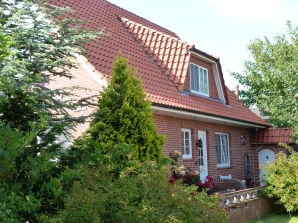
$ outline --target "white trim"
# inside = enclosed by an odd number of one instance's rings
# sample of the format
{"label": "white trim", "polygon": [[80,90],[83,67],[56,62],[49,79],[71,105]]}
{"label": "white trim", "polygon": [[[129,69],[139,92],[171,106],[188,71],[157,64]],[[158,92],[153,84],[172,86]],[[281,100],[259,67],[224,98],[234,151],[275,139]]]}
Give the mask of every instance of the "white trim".
{"label": "white trim", "polygon": [[198,139],[202,138],[202,144],[203,160],[203,164],[201,167],[200,164],[201,164],[199,158],[200,160],[201,155],[200,153],[200,149],[201,148],[197,147],[198,151],[198,162],[200,174],[200,179],[203,183],[205,181],[207,176],[208,176],[208,156],[207,139],[207,135],[206,131],[200,130],[198,130]]}
{"label": "white trim", "polygon": [[[225,135],[227,138],[227,154],[228,162],[224,163],[218,164],[218,160],[217,163],[217,168],[227,168],[231,166],[230,163],[230,148],[229,139],[229,135],[228,133],[220,132],[215,132],[215,135],[219,135],[221,137],[223,135]],[[216,158],[218,154],[217,155],[217,151],[216,152]],[[221,151],[222,153],[222,149],[221,147]],[[217,150],[217,147],[216,149]]]}
{"label": "white trim", "polygon": [[219,117],[191,112],[179,110],[178,109],[161,107],[160,106],[152,105],[151,108],[154,113],[167,115],[170,116],[184,118],[197,120],[220,124],[221,124],[244,127],[257,128],[266,128],[266,126],[250,123],[244,121],[240,121],[232,120],[227,118]]}
{"label": "white trim", "polygon": [[81,55],[77,54],[75,55],[77,59],[77,60],[83,69],[85,69],[90,76],[101,86],[106,87],[108,86],[108,82],[106,78],[104,78],[104,75],[96,70],[96,68],[90,63],[89,62],[86,57],[85,57]]}
{"label": "white trim", "polygon": [[218,76],[217,77],[217,78],[215,77],[215,81],[218,94],[219,94],[219,98],[223,101],[224,104],[226,104],[226,100],[224,95],[223,88],[220,78],[218,67],[218,64],[217,63],[214,63],[215,65],[216,72],[214,72],[214,75]]}
{"label": "white trim", "polygon": [[205,60],[206,61],[214,63],[216,63],[216,57],[215,60],[213,60],[198,53],[194,51],[191,51],[192,55],[193,53],[194,55],[199,57]]}
{"label": "white trim", "polygon": [[[190,91],[197,94],[202,95],[209,97],[209,73],[208,69],[195,63],[191,63],[193,62],[189,63],[189,77]],[[192,89],[192,79],[191,75],[192,77],[191,70],[191,65],[193,65],[199,68],[197,69],[201,69],[200,68],[206,71],[207,75],[207,93],[202,92],[195,90]],[[198,72],[198,77],[200,80],[200,72]],[[205,83],[202,84],[205,85]]]}
{"label": "white trim", "polygon": [[[182,142],[181,147],[182,145],[182,158],[185,159],[192,159],[192,140],[191,129],[185,128],[181,128],[181,133],[183,133],[183,137],[181,138]],[[184,151],[184,134],[185,132],[189,133],[189,154],[185,154]]]}

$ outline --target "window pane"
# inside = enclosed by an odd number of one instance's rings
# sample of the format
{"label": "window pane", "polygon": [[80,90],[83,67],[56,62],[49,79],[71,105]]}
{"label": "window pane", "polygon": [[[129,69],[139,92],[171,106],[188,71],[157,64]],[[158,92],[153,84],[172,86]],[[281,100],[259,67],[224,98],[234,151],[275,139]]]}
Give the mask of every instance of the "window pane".
{"label": "window pane", "polygon": [[208,72],[205,68],[192,64],[190,66],[190,77],[191,81],[190,86],[191,84],[191,90],[201,93],[206,94],[208,94]]}
{"label": "window pane", "polygon": [[228,158],[229,160],[228,155],[228,146],[227,135],[221,135],[222,141],[222,145],[223,161],[224,163],[228,163]]}
{"label": "window pane", "polygon": [[191,133],[189,129],[182,129],[182,144],[183,158],[190,158],[192,157],[191,142]]}
{"label": "window pane", "polygon": [[220,135],[218,134],[214,135],[216,136],[216,146],[217,160],[217,164],[221,164],[222,163],[221,154],[221,148]]}
{"label": "window pane", "polygon": [[217,164],[219,165],[228,166],[230,163],[229,151],[228,134],[223,133],[219,133],[217,134],[216,135],[216,144],[217,160]]}
{"label": "window pane", "polygon": [[185,154],[189,155],[190,154],[190,150],[189,147],[185,147]]}

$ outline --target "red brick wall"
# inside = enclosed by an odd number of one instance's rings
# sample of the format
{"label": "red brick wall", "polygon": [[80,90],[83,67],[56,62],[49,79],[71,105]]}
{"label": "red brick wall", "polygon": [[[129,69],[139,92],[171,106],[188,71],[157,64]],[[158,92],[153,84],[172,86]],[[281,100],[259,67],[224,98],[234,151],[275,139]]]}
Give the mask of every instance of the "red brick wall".
{"label": "red brick wall", "polygon": [[[159,133],[166,136],[166,143],[164,149],[164,154],[169,155],[171,151],[178,149],[181,150],[181,128],[187,128],[192,130],[192,149],[193,155],[191,160],[185,160],[179,159],[179,162],[185,166],[193,169],[198,170],[196,163],[198,152],[195,143],[197,137],[197,131],[202,130],[207,132],[207,142],[208,164],[208,171],[209,175],[215,177],[219,175],[225,175],[232,174],[232,177],[240,179],[245,179],[244,166],[244,157],[245,153],[248,153],[252,162],[253,157],[249,139],[250,139],[250,130],[243,128],[204,122],[184,119],[157,114],[153,114],[154,120]],[[230,160],[231,166],[228,168],[217,168],[216,151],[215,132],[229,133],[230,153]],[[245,134],[247,140],[245,145],[240,143],[240,135]]]}
{"label": "red brick wall", "polygon": [[229,223],[247,223],[247,222],[252,220],[256,220],[269,214],[272,213],[273,206],[272,201],[266,198],[256,198],[258,199],[251,200],[247,202],[242,203],[237,206],[231,207],[232,208],[227,208],[226,211],[228,218]]}

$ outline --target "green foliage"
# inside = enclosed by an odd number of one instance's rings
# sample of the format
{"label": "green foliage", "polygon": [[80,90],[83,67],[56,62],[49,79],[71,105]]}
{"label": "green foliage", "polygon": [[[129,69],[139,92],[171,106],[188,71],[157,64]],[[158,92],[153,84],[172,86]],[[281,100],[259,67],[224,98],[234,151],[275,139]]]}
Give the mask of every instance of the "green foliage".
{"label": "green foliage", "polygon": [[106,166],[99,166],[95,168],[82,169],[80,181],[75,183],[71,193],[69,195],[66,204],[66,209],[61,212],[52,222],[62,222],[66,223],[79,222],[142,222],[146,223],[165,222],[214,222],[212,223],[226,222],[226,218],[223,209],[219,208],[218,197],[214,196],[209,196],[205,193],[195,193],[195,188],[190,187],[186,187],[178,183],[174,185],[169,184],[167,174],[169,170],[166,168],[161,169],[153,162],[147,162],[137,170],[135,175],[121,177],[117,179],[113,179],[106,170]]}
{"label": "green foliage", "polygon": [[[3,35],[3,29],[4,31],[3,24],[6,21],[5,18],[1,18],[4,16],[0,16],[0,64],[4,58],[10,55],[10,52],[9,47],[12,43],[12,38],[11,36]],[[2,6],[0,9],[0,14],[4,13],[3,10]]]}
{"label": "green foliage", "polygon": [[[26,131],[31,129],[27,121],[38,121],[45,115],[48,121],[48,125],[55,126],[62,120],[71,120],[65,109],[70,106],[64,103],[57,99],[69,94],[65,89],[59,89],[53,90],[45,88],[43,85],[56,76],[66,76],[71,77],[69,72],[70,68],[75,67],[73,60],[75,53],[79,53],[83,42],[95,36],[89,32],[85,31],[73,25],[75,21],[67,19],[63,20],[57,20],[56,17],[62,15],[63,9],[48,5],[37,7],[36,2],[28,1],[16,1],[15,3],[7,1],[1,1],[1,8],[5,9],[6,13],[0,16],[4,17],[2,35],[7,36],[12,36],[14,41],[10,43],[9,49],[11,55],[4,58],[0,66],[0,108],[1,120],[10,124],[11,127],[15,127]],[[53,115],[56,111],[61,116]],[[51,130],[47,129],[47,134],[50,134]],[[59,128],[61,133],[63,128]]]}
{"label": "green foliage", "polygon": [[254,40],[250,43],[249,48],[253,60],[245,62],[246,71],[242,74],[234,73],[234,76],[246,89],[240,92],[241,99],[248,105],[257,105],[264,117],[268,118],[269,122],[278,127],[294,127],[298,128],[298,100],[295,100],[295,96],[298,92],[298,32],[298,27],[293,28],[289,22],[288,25],[288,32],[284,35],[277,35],[272,42],[267,38]]}
{"label": "green foliage", "polygon": [[[109,85],[101,95],[99,102],[97,114],[90,131],[91,136],[96,140],[106,143],[105,139],[110,138],[106,148],[102,148],[109,150],[110,146],[109,143],[115,144],[122,143],[126,143],[132,146],[134,150],[132,155],[137,157],[141,161],[157,159],[161,157],[164,141],[162,136],[158,135],[151,116],[150,102],[145,99],[145,93],[143,92],[141,83],[132,70],[128,66],[127,61],[123,58],[118,57],[115,62],[111,80]],[[105,133],[101,133],[103,129],[108,129]]]}
{"label": "green foliage", "polygon": [[[141,83],[132,70],[128,66],[126,59],[119,57],[115,62],[111,79],[109,85],[100,96],[98,110],[87,134],[76,142],[72,150],[73,154],[77,153],[77,156],[74,155],[72,159],[75,160],[83,155],[96,162],[96,154],[105,154],[105,160],[114,165],[118,165],[118,171],[123,170],[123,166],[122,161],[129,159],[142,161],[155,160],[160,160],[163,158],[162,151],[164,139],[161,135],[158,135],[153,121],[150,107],[151,105],[149,101],[145,99],[145,93],[143,92]],[[121,152],[121,154],[117,154],[116,151]],[[110,156],[112,154],[115,156]]]}
{"label": "green foliage", "polygon": [[271,197],[277,198],[279,203],[283,205],[288,212],[293,212],[298,210],[298,153],[292,149],[288,147],[289,151],[290,151],[290,155],[288,156],[284,153],[279,153],[276,160],[272,163],[265,167],[266,173],[266,187],[265,192]]}
{"label": "green foliage", "polygon": [[264,217],[258,220],[250,221],[248,223],[280,223],[297,223],[298,221],[298,216],[283,215],[270,214],[270,215]]}
{"label": "green foliage", "polygon": [[94,33],[80,29],[75,20],[63,19],[64,10],[45,4],[40,1],[15,1],[0,1],[0,53],[0,177],[0,222],[38,222],[41,215],[50,216],[63,206],[63,198],[70,183],[73,174],[62,166],[58,159],[63,149],[62,145],[57,139],[58,135],[65,133],[65,129],[71,125],[73,121],[66,110],[71,109],[71,105],[60,100],[63,96],[71,94],[65,89],[58,89],[54,90],[46,88],[45,84],[53,78],[59,76],[71,77],[69,69],[75,67],[73,60],[75,53],[81,53],[81,43],[94,37]]}
{"label": "green foliage", "polygon": [[78,139],[69,151],[63,157],[63,163],[78,169],[79,175],[66,199],[65,208],[60,211],[58,215],[51,217],[42,216],[43,221],[51,223],[56,222],[70,223],[75,222],[88,222],[92,223],[105,222],[109,223],[116,222],[213,222],[226,222],[224,211],[219,207],[218,198],[214,196],[209,196],[205,193],[197,193],[196,188],[188,187],[178,183],[174,185],[170,185],[168,176],[169,170],[166,165],[162,165],[163,158],[162,153],[163,138],[157,134],[151,115],[150,104],[146,99],[139,80],[132,74],[125,59],[119,57],[115,63],[110,84],[101,95],[95,119],[86,134]]}
{"label": "green foliage", "polygon": [[[0,64],[4,58],[10,55],[9,49],[9,45],[12,44],[12,38],[9,36],[5,36],[1,34],[2,32],[2,28],[0,28],[0,33],[1,31],[0,36]],[[1,10],[0,12],[1,14]]]}
{"label": "green foliage", "polygon": [[22,132],[13,129],[8,126],[6,126],[2,123],[0,121],[0,180],[3,181],[7,179],[12,176],[15,172],[16,162],[15,164],[16,159],[20,153],[22,153],[26,146],[32,142],[36,136],[36,132],[27,133],[25,136]]}

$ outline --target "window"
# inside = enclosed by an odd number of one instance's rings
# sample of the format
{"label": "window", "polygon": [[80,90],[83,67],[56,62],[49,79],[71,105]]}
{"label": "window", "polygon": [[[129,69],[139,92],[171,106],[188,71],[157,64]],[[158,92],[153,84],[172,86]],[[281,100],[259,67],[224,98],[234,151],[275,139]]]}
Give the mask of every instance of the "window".
{"label": "window", "polygon": [[192,92],[204,95],[209,96],[209,92],[208,75],[208,70],[200,66],[194,64],[190,64],[190,82],[191,90]]}
{"label": "window", "polygon": [[191,139],[191,130],[189,129],[182,129],[182,154],[183,152],[182,157],[184,159],[191,159],[192,157]]}
{"label": "window", "polygon": [[217,162],[217,167],[230,167],[230,162],[229,145],[229,135],[225,133],[217,133],[215,134],[216,138],[216,144]]}

